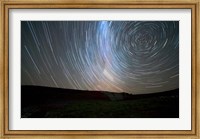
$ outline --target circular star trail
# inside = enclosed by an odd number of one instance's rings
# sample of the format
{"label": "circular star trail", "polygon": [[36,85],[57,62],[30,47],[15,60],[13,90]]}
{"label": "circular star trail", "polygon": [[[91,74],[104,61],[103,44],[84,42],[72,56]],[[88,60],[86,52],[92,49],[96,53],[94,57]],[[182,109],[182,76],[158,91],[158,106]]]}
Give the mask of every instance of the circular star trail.
{"label": "circular star trail", "polygon": [[179,88],[179,21],[44,21],[21,21],[21,79],[22,85],[33,85],[54,87],[84,90],[92,90],[118,92],[125,92],[134,94],[138,94],[160,92]]}

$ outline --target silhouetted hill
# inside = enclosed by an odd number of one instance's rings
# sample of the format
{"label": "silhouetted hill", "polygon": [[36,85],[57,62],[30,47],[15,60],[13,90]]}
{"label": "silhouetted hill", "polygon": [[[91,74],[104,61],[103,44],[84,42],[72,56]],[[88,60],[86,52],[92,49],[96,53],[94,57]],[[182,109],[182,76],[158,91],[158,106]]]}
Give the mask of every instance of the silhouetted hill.
{"label": "silhouetted hill", "polygon": [[80,90],[66,89],[46,87],[34,86],[21,86],[21,117],[24,118],[179,118],[179,89],[164,92],[148,94],[137,95],[133,95],[126,93],[117,93],[101,91],[94,91]]}
{"label": "silhouetted hill", "polygon": [[38,104],[36,105],[42,104],[55,103],[65,101],[77,101],[96,100],[103,100],[108,101],[113,100],[111,101],[122,100],[132,100],[148,98],[155,98],[159,99],[160,98],[162,99],[166,97],[170,98],[171,97],[178,97],[179,93],[179,89],[168,91],[156,93],[144,94],[140,94],[134,95],[126,93],[117,93],[102,91],[97,91],[77,90],[70,89],[54,88],[50,87],[34,86],[21,86],[21,101],[22,107],[24,107],[29,105]]}

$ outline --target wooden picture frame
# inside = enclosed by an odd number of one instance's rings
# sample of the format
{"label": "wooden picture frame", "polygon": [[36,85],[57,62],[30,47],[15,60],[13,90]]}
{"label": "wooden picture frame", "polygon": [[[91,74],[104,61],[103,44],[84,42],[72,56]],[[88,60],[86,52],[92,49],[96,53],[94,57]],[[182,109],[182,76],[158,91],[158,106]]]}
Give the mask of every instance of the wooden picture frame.
{"label": "wooden picture frame", "polygon": [[[199,115],[200,111],[198,107],[200,102],[199,87],[199,63],[199,58],[200,53],[199,48],[200,41],[199,40],[199,0],[179,0],[173,1],[165,0],[161,1],[145,0],[140,1],[132,0],[121,1],[119,0],[99,0],[95,1],[89,0],[84,1],[78,0],[79,1],[68,0],[64,1],[60,0],[56,1],[42,0],[31,0],[27,1],[15,0],[1,0],[1,32],[0,63],[1,67],[0,71],[1,79],[0,83],[1,87],[0,96],[0,132],[1,138],[66,138],[164,138],[192,138],[196,139],[199,138]],[[192,18],[191,16],[192,24],[192,68],[192,107],[192,117],[191,115],[192,130],[147,130],[149,131],[142,130],[116,131],[112,130],[92,131],[87,131],[82,130],[78,131],[56,131],[28,130],[9,130],[9,110],[9,104],[8,100],[9,94],[8,68],[9,64],[8,62],[9,56],[8,52],[9,50],[9,39],[8,35],[9,29],[9,9],[44,9],[75,8],[115,8],[120,9],[124,8],[127,9],[131,8],[140,9],[191,9],[192,13]]]}

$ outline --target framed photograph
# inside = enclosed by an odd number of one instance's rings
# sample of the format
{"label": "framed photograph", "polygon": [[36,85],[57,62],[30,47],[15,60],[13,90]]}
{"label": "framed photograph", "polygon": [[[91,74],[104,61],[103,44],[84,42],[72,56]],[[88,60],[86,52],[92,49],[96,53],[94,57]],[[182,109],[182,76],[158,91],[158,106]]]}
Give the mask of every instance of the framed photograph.
{"label": "framed photograph", "polygon": [[22,138],[43,137],[70,138],[148,138],[199,138],[199,110],[197,106],[199,102],[198,85],[198,76],[199,16],[199,0],[163,1],[125,1],[121,2],[112,0],[108,1],[48,1],[44,0],[38,1],[22,1],[14,0],[9,1],[3,0],[1,4],[1,60],[1,107],[0,112],[1,138],[17,137]]}

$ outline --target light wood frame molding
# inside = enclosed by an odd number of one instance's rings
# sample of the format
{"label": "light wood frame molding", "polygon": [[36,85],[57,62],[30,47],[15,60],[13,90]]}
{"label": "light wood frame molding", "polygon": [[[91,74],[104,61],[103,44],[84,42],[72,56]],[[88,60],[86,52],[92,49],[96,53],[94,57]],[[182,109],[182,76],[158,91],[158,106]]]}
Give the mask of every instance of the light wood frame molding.
{"label": "light wood frame molding", "polygon": [[[83,138],[81,139],[90,138],[98,138],[96,139],[105,138],[143,138],[161,138],[192,139],[196,139],[200,138],[199,133],[199,124],[200,108],[199,110],[200,102],[200,81],[199,83],[200,76],[199,72],[200,64],[200,50],[199,17],[199,0],[140,0],[126,0],[124,1],[116,0],[58,0],[54,1],[50,0],[1,0],[1,10],[0,43],[0,66],[1,64],[0,73],[0,138],[8,139],[13,138],[17,139],[20,138],[59,138],[57,139],[66,138]],[[192,120],[192,130],[164,130],[166,131],[158,130],[151,130],[146,131],[142,130],[138,131],[134,130],[128,131],[43,131],[39,130],[29,131],[28,130],[24,131],[20,130],[14,131],[9,130],[8,123],[9,123],[8,102],[8,97],[9,93],[8,88],[8,57],[9,41],[8,34],[9,26],[8,28],[9,20],[9,9],[23,9],[25,8],[30,9],[45,8],[43,9],[66,8],[115,8],[119,9],[123,8],[150,9],[191,9],[192,13],[192,68]]]}

